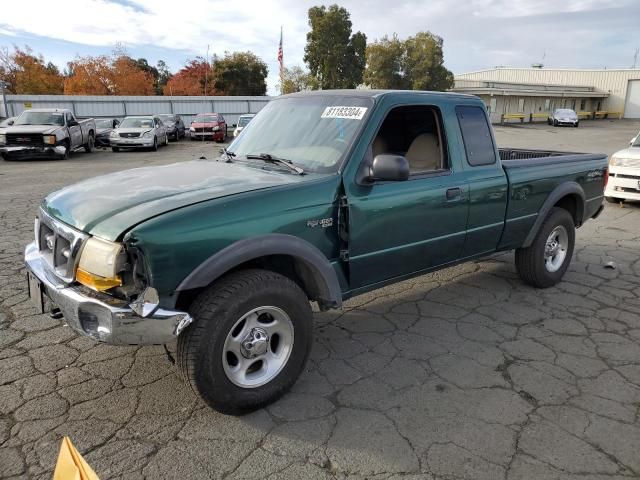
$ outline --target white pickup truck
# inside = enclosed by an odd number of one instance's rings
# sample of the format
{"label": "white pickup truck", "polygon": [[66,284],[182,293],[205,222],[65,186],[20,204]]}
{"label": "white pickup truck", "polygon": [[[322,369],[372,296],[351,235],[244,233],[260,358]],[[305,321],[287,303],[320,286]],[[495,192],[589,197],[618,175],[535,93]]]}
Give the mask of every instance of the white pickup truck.
{"label": "white pickup truck", "polygon": [[5,160],[21,159],[52,158],[67,159],[71,151],[81,148],[90,153],[94,148],[96,127],[94,119],[77,120],[72,112],[66,109],[32,109],[25,111],[12,122],[10,126],[0,131],[0,153]]}
{"label": "white pickup truck", "polygon": [[615,203],[625,200],[640,200],[640,131],[638,135],[631,140],[628,148],[618,151],[611,156],[609,164],[609,180],[605,192],[605,198],[608,202]]}

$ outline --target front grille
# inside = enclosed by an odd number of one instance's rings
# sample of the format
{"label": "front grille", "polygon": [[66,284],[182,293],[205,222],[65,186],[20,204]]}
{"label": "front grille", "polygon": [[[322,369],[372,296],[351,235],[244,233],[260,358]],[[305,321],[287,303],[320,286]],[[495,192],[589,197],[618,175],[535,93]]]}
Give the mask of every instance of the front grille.
{"label": "front grille", "polygon": [[40,253],[56,276],[68,283],[72,282],[75,277],[75,271],[79,257],[80,250],[87,236],[57,220],[40,210],[39,214],[35,222],[35,233],[36,243]]}
{"label": "front grille", "polygon": [[43,138],[42,134],[7,134],[7,144],[12,145],[38,146],[44,145]]}
{"label": "front grille", "polygon": [[136,132],[124,132],[119,134],[119,136],[123,138],[136,138],[140,137],[140,133]]}
{"label": "front grille", "polygon": [[213,128],[215,127],[200,127],[196,128],[196,130],[197,133],[210,133],[214,131]]}

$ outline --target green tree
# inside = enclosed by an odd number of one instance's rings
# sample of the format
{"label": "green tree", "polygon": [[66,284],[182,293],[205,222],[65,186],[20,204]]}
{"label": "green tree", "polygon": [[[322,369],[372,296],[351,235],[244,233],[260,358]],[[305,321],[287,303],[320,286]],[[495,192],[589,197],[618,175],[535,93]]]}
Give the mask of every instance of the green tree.
{"label": "green tree", "polygon": [[408,84],[404,70],[405,54],[406,50],[405,43],[399,40],[395,33],[391,39],[385,36],[380,40],[367,45],[366,54],[367,65],[364,74],[364,82],[373,89],[404,89],[408,88]]}
{"label": "green tree", "polygon": [[318,6],[310,8],[308,12],[310,31],[307,35],[304,60],[308,66],[312,76],[317,80],[319,87],[323,89],[340,88],[354,88],[361,83],[366,59],[366,36],[359,31],[352,35],[352,25],[349,12],[344,8],[337,5],[331,5],[330,7]]}
{"label": "green tree", "polygon": [[452,88],[454,84],[454,78],[452,73],[444,67],[443,42],[442,38],[429,32],[420,32],[406,40],[406,50],[405,69],[410,88],[416,90],[423,90],[444,91]]}
{"label": "green tree", "polygon": [[305,71],[299,66],[292,66],[294,67],[284,69],[284,77],[282,83],[279,87],[281,94],[285,94],[317,89],[318,87],[317,83],[314,77],[309,74],[310,73]]}
{"label": "green tree", "polygon": [[265,62],[251,52],[236,52],[232,53],[225,53],[224,58],[215,58],[212,65],[213,71],[211,78],[211,83],[218,95],[265,95],[267,90],[266,79],[268,72],[268,68]]}
{"label": "green tree", "polygon": [[166,64],[164,60],[158,60],[156,67],[158,72],[156,90],[158,93],[158,95],[162,95],[165,87],[172,76],[172,74]]}
{"label": "green tree", "polygon": [[403,42],[395,35],[390,39],[385,36],[381,40],[367,45],[367,65],[364,76],[365,83],[373,88],[390,89],[404,89],[444,91],[453,87],[453,74],[444,67],[443,48],[443,39],[429,32],[420,32]]}

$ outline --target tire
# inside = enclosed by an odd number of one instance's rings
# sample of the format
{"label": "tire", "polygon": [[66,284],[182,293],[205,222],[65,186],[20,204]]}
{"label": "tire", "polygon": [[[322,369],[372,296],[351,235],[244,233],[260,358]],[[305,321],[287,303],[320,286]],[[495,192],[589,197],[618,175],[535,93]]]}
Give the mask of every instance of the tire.
{"label": "tire", "polygon": [[118,152],[120,151],[119,147],[111,147],[112,151],[117,153]]}
{"label": "tire", "polygon": [[548,125],[552,125],[552,123],[550,119],[547,119],[547,123]]}
{"label": "tire", "polygon": [[576,128],[580,127],[579,126],[579,122],[576,122],[574,126]]}
{"label": "tire", "polygon": [[558,124],[557,120],[554,119],[553,122],[553,126],[556,127],[558,126]]}
{"label": "tire", "polygon": [[88,140],[88,142],[84,145],[84,149],[86,153],[90,153],[93,151],[95,144],[94,136],[91,134],[90,133]]}
{"label": "tire", "polygon": [[65,150],[64,154],[59,158],[62,160],[68,160],[70,156],[70,145],[67,143],[64,144]]}
{"label": "tire", "polygon": [[168,146],[169,142],[169,138],[167,134],[166,133],[165,131],[165,139],[163,144],[164,146]]}
{"label": "tire", "polygon": [[607,202],[616,204],[625,202],[624,201],[624,199],[620,199],[615,197],[606,196],[604,197],[606,201]]}
{"label": "tire", "polygon": [[[570,263],[575,245],[575,226],[571,214],[565,209],[554,207],[549,213],[530,246],[525,248],[515,249],[515,265],[520,278],[526,283],[537,288],[548,288],[560,282]],[[545,256],[547,247],[560,244],[554,256]],[[554,235],[558,235],[556,242],[552,241]],[[564,242],[561,240],[564,232]]]}
{"label": "tire", "polygon": [[158,150],[158,144],[157,137],[154,137],[154,142],[152,147],[151,148],[152,151],[157,152]]}
{"label": "tire", "polygon": [[[253,269],[236,271],[224,277],[202,292],[194,301],[189,310],[195,321],[179,336],[177,350],[177,361],[182,377],[203,400],[214,409],[224,414],[241,414],[258,409],[276,400],[290,389],[304,369],[312,344],[313,335],[312,314],[307,296],[298,285],[286,277],[271,271]],[[267,350],[254,358],[247,358],[240,345],[246,345],[247,339],[257,342],[250,348]],[[256,340],[261,324],[256,318],[265,318],[275,325],[272,335],[266,330],[263,337]],[[275,359],[272,372],[263,370],[267,364],[261,358]],[[281,349],[279,358],[273,354],[272,348]],[[257,372],[253,372],[245,373],[255,366],[260,367]],[[255,326],[248,332],[248,322]],[[277,330],[278,326],[283,329],[280,335]],[[231,353],[234,348],[237,354]]]}

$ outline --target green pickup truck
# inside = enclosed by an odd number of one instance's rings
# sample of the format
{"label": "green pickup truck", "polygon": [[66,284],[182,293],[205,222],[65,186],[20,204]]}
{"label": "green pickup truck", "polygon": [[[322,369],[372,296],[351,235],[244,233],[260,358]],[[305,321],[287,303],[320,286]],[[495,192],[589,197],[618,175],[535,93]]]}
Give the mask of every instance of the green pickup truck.
{"label": "green pickup truck", "polygon": [[25,248],[29,294],[43,312],[47,303],[53,316],[62,317],[79,333],[110,344],[166,344],[177,340],[177,362],[184,379],[211,407],[226,413],[241,413],[269,404],[292,386],[304,368],[312,342],[312,301],[322,310],[341,307],[343,300],[405,279],[498,252],[515,249],[516,268],[523,281],[536,288],[551,287],[562,279],[573,254],[576,228],[600,213],[608,174],[606,155],[497,149],[484,105],[474,96],[429,92],[346,90],[285,95],[272,100],[216,160],[201,160],[130,170],[90,179],[48,195],[40,207],[35,222],[35,241]]}

